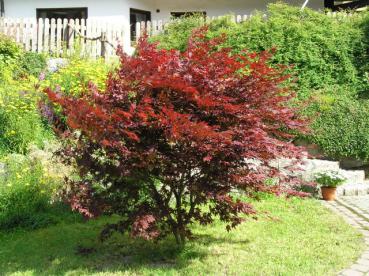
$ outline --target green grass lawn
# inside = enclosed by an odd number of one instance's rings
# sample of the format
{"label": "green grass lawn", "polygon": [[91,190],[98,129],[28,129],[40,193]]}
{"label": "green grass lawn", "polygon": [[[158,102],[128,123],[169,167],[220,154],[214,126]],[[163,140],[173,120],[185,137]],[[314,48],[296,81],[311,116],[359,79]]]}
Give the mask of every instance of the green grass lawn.
{"label": "green grass lawn", "polygon": [[[108,219],[102,219],[86,223],[62,224],[31,232],[0,233],[0,275],[173,275],[333,275],[338,271],[350,265],[358,258],[363,248],[363,239],[360,234],[328,211],[318,201],[294,199],[288,201],[272,198],[255,204],[259,210],[265,212],[258,221],[249,221],[230,233],[225,230],[225,225],[219,222],[210,227],[193,227],[197,239],[188,243],[183,251],[177,248],[172,237],[157,244],[141,241],[132,241],[126,236],[116,235],[104,244],[99,243],[96,238],[99,231]],[[80,247],[87,249],[81,252]]]}

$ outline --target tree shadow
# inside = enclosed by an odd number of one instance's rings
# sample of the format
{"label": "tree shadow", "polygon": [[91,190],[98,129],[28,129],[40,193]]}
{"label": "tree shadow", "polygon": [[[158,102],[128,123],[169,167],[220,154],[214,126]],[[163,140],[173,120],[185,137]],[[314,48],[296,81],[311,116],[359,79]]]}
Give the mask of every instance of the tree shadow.
{"label": "tree shadow", "polygon": [[251,240],[247,239],[234,239],[215,237],[211,235],[207,234],[197,234],[192,241],[200,243],[204,245],[219,244],[223,244],[240,245],[244,246],[246,244],[251,243]]}
{"label": "tree shadow", "polygon": [[245,240],[234,241],[223,238],[216,238],[210,235],[203,234],[197,235],[195,240],[191,241],[183,248],[177,247],[174,238],[170,237],[157,243],[131,239],[126,235],[115,235],[106,242],[102,243],[98,241],[97,237],[103,222],[88,223],[63,224],[30,232],[0,233],[0,275],[6,275],[17,273],[31,272],[35,275],[64,275],[70,273],[78,275],[88,275],[94,273],[120,273],[129,272],[135,274],[143,271],[158,272],[165,272],[166,270],[186,268],[194,259],[201,261],[210,254],[207,248],[209,244],[234,243],[244,244],[251,241]]}

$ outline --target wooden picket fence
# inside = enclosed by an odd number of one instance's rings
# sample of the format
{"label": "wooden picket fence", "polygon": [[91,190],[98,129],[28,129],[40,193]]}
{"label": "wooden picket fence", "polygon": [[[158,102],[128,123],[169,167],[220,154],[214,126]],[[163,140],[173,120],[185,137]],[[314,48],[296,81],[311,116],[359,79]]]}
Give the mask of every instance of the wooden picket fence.
{"label": "wooden picket fence", "polygon": [[80,19],[73,20],[61,19],[41,19],[37,20],[33,18],[22,18],[18,19],[10,18],[0,18],[0,32],[11,37],[24,46],[25,50],[41,53],[46,53],[55,56],[69,55],[77,50],[86,55],[93,58],[102,56],[107,57],[115,56],[116,48],[124,40],[124,29],[122,25],[112,22],[108,22],[100,20]]}

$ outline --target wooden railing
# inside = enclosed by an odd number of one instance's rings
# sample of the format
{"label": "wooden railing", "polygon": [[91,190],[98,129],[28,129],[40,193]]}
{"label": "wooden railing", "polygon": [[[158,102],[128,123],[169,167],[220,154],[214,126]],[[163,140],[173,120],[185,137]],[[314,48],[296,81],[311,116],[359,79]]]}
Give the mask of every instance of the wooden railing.
{"label": "wooden railing", "polygon": [[76,48],[83,53],[93,58],[101,56],[108,57],[115,55],[116,47],[124,40],[124,26],[120,24],[110,23],[98,20],[83,20],[41,19],[37,20],[32,18],[13,19],[5,18],[0,18],[0,32],[15,39],[15,41],[23,45],[26,50],[41,53],[47,53],[55,56],[68,55],[72,53]]}

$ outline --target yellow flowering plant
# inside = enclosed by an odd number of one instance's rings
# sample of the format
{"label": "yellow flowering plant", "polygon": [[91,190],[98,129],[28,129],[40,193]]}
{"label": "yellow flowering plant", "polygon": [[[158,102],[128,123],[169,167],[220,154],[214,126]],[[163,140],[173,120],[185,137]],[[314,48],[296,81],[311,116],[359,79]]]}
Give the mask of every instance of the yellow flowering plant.
{"label": "yellow flowering plant", "polygon": [[40,89],[50,88],[55,91],[59,91],[64,94],[74,96],[80,96],[83,92],[88,91],[88,86],[90,82],[97,86],[101,90],[105,89],[106,82],[110,67],[105,61],[101,59],[95,60],[79,58],[72,58],[66,66],[61,68],[56,72],[47,76],[41,83]]}

